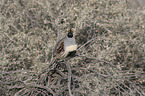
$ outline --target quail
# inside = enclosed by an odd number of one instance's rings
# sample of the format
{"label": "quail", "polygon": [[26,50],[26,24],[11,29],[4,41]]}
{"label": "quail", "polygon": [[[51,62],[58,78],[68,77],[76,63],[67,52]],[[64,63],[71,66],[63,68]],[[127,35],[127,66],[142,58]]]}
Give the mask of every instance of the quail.
{"label": "quail", "polygon": [[77,48],[77,44],[73,34],[73,31],[70,29],[66,36],[59,41],[57,43],[54,50],[53,55],[54,57],[52,62],[50,63],[54,63],[56,60],[61,59],[68,57],[71,57],[75,55]]}

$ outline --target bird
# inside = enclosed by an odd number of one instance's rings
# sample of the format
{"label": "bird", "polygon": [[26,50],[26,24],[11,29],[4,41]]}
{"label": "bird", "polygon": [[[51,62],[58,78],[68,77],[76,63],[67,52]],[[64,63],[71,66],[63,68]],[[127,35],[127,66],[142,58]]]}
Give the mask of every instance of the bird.
{"label": "bird", "polygon": [[53,59],[50,64],[49,67],[50,68],[49,75],[49,83],[47,84],[50,84],[52,76],[56,71],[57,66],[58,64],[57,65],[57,60],[62,59],[69,57],[73,57],[76,53],[77,49],[78,46],[74,37],[74,35],[72,29],[70,29],[65,37],[59,40],[56,45],[53,52]]}
{"label": "bird", "polygon": [[70,29],[65,37],[58,41],[54,49],[53,56],[54,57],[51,63],[53,63],[57,61],[59,59],[63,59],[69,57],[73,57],[76,53],[77,48],[78,46],[74,37],[74,35],[72,29]]}

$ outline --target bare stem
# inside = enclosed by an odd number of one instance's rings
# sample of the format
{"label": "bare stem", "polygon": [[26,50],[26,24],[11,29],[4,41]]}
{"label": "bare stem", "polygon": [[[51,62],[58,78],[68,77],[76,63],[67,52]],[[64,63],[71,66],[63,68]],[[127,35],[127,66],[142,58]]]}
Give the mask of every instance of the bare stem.
{"label": "bare stem", "polygon": [[72,96],[73,96],[71,90],[71,85],[70,87],[71,83],[71,76],[72,72],[71,74],[71,68],[69,64],[67,64],[68,72],[68,85],[69,95]]}

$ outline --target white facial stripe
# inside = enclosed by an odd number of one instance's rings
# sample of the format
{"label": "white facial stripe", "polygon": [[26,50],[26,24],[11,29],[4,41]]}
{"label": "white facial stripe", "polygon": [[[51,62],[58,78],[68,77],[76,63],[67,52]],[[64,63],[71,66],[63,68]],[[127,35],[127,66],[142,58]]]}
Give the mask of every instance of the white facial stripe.
{"label": "white facial stripe", "polygon": [[77,45],[70,45],[72,46],[67,46],[65,50],[65,51],[69,52],[70,51],[75,51],[77,49]]}

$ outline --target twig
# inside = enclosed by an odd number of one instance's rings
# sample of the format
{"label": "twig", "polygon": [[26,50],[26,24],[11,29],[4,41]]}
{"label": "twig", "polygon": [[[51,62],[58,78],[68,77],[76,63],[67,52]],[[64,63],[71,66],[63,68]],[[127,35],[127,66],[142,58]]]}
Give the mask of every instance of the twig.
{"label": "twig", "polygon": [[52,49],[52,53],[51,60],[50,64],[51,64],[54,58],[53,59],[53,55],[54,49]]}
{"label": "twig", "polygon": [[104,29],[110,33],[111,33],[113,32],[102,25],[104,24],[96,23],[97,21],[94,22],[94,23],[99,26],[104,28]]}
{"label": "twig", "polygon": [[72,96],[73,96],[71,90],[71,85],[70,87],[71,83],[71,76],[72,72],[71,74],[71,69],[69,64],[65,64],[67,65],[68,73],[68,85],[69,95]]}
{"label": "twig", "polygon": [[86,45],[97,38],[96,36],[95,38],[93,38],[88,41],[87,42],[77,49],[77,52],[79,50]]}
{"label": "twig", "polygon": [[20,90],[14,94],[14,96],[18,96],[20,92],[21,92],[28,89],[24,88]]}
{"label": "twig", "polygon": [[57,30],[58,28],[57,36],[58,34],[57,39],[57,43],[61,38],[61,31],[58,26]]}

